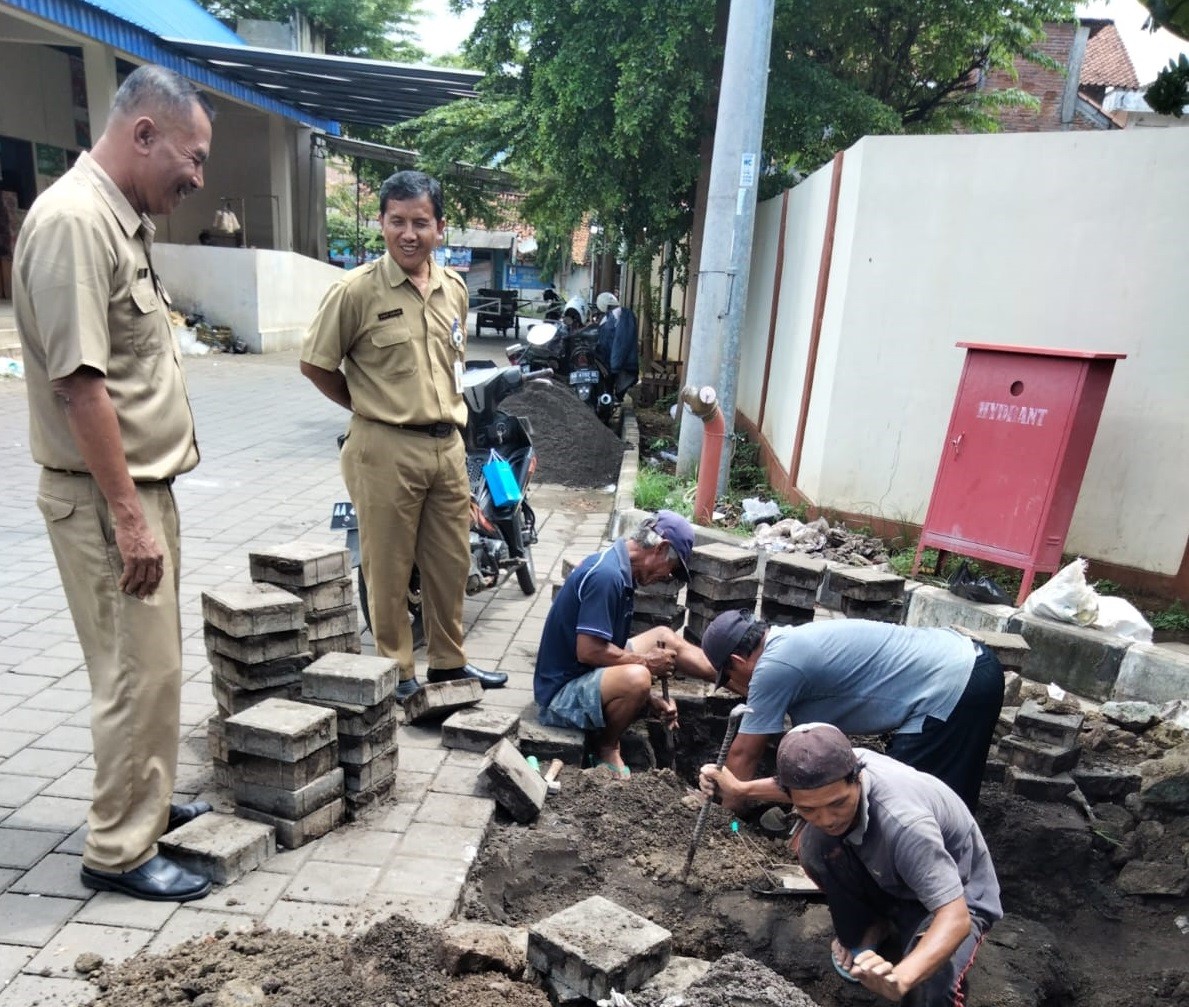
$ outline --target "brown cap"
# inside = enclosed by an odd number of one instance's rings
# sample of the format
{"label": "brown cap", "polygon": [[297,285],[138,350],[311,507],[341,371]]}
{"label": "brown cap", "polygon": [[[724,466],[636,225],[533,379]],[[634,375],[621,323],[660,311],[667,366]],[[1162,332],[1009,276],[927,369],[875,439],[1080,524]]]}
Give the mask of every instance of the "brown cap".
{"label": "brown cap", "polygon": [[808,723],[796,726],[782,739],[777,752],[777,781],[784,790],[810,790],[820,788],[844,779],[858,768],[858,761],[846,736],[833,725],[822,723]]}

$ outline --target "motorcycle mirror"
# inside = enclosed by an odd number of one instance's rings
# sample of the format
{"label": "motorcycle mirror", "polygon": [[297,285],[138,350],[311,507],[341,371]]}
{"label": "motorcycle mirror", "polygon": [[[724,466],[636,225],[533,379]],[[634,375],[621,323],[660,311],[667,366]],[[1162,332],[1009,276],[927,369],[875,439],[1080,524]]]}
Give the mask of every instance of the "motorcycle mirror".
{"label": "motorcycle mirror", "polygon": [[548,322],[535,325],[529,329],[526,338],[527,342],[531,345],[536,346],[542,346],[546,345],[553,340],[557,332],[557,326],[551,323]]}

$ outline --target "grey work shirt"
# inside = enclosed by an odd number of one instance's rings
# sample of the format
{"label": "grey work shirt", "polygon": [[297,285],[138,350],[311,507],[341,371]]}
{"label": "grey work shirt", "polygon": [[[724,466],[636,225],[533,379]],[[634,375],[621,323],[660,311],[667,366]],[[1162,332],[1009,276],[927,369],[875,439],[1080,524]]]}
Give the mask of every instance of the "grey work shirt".
{"label": "grey work shirt", "polygon": [[844,838],[881,888],[896,899],[919,901],[930,913],[964,895],[969,910],[991,923],[1003,917],[999,885],[983,835],[969,810],[946,784],[884,755],[856,747],[855,752],[865,767],[859,777],[862,789],[857,824]]}

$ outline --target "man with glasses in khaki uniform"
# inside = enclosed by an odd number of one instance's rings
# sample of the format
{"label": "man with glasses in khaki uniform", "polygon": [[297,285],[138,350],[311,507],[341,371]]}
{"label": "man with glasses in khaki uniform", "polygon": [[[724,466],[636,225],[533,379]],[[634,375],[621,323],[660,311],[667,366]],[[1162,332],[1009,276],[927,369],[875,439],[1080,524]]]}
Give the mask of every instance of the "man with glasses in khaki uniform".
{"label": "man with glasses in khaki uniform", "polygon": [[398,661],[401,679],[395,695],[406,699],[420,688],[414,673],[412,632],[406,598],[414,562],[420,571],[430,683],[472,677],[486,689],[505,685],[507,674],[481,670],[466,662],[463,646],[463,603],[470,562],[470,492],[463,430],[468,415],[462,393],[468,299],[466,284],[456,272],[436,265],[432,255],[445,229],[441,185],[422,172],[404,170],[389,177],[379,189],[380,222],[388,254],[351,272],[328,292],[304,341],[300,371],[327,397],[353,413],[341,456],[342,474],[359,519],[361,559],[377,653]]}
{"label": "man with glasses in khaki uniform", "polygon": [[159,835],[210,809],[209,804],[171,805],[178,750],[181,674],[178,514],[170,484],[200,460],[179,354],[172,335],[165,292],[152,267],[153,214],[169,214],[187,194],[201,188],[212,134],[213,108],[188,81],[168,69],[148,65],[135,70],[118,90],[107,127],[90,152],[35,201],[21,231],[14,259],[15,316],[25,359],[33,457],[42,467],[38,496],[91,682],[95,777],[80,879],[85,886],[154,901],[186,901],[207,895],[210,881],[157,853]]}

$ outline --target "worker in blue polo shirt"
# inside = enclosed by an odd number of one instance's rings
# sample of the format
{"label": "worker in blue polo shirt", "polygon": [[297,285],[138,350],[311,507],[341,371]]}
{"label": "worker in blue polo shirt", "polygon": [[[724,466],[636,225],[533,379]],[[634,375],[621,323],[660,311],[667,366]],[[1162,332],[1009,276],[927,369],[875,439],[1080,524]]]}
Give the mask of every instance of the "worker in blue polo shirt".
{"label": "worker in blue polo shirt", "polygon": [[647,708],[675,727],[676,705],[652,693],[653,681],[679,672],[698,678],[713,680],[714,672],[701,649],[684,641],[668,627],[655,627],[629,639],[635,589],[676,576],[685,581],[688,577],[687,562],[694,544],[693,528],[684,517],[663,509],[644,520],[630,536],[618,539],[603,551],[588,557],[573,571],[550,608],[541,638],[534,679],[534,691],[542,724],[595,732],[595,765],[603,765],[624,777],[631,775],[620,754],[620,737]]}

